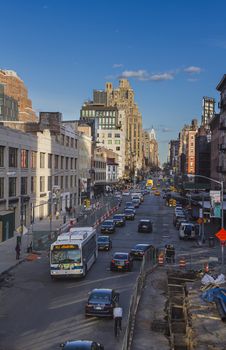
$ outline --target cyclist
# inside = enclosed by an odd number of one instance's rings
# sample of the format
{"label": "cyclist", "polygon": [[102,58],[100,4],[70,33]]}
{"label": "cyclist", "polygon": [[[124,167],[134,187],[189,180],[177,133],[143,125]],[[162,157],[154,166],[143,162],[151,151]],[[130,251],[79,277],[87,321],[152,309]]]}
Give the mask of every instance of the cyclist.
{"label": "cyclist", "polygon": [[121,331],[122,329],[122,321],[123,311],[121,307],[120,308],[118,303],[116,303],[114,309],[113,308],[114,325],[114,333],[116,338],[118,334],[118,327]]}

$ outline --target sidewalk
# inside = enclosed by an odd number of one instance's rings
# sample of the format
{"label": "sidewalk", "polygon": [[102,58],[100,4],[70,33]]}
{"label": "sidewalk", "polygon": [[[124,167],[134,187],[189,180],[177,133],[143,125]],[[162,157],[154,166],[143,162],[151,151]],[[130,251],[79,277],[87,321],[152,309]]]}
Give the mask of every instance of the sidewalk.
{"label": "sidewalk", "polygon": [[[20,259],[16,261],[16,254],[15,250],[17,238],[17,234],[12,238],[0,243],[0,275],[7,272],[14,267],[24,261],[27,257],[28,256],[27,249],[29,247],[31,240],[32,239],[30,234],[26,234],[22,236],[21,245],[21,250]],[[48,231],[50,228],[50,223],[49,219],[45,219],[40,221],[39,220],[33,224],[33,230]],[[57,220],[55,219],[52,220],[52,230],[55,230],[60,227],[63,223],[63,219],[61,218]],[[66,221],[70,220],[68,217]]]}

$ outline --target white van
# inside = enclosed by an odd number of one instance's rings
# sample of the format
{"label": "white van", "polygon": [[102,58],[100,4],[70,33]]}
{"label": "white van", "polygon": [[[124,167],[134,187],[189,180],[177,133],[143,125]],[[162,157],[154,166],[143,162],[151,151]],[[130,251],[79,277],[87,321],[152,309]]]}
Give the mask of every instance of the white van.
{"label": "white van", "polygon": [[179,231],[179,237],[180,241],[182,239],[195,239],[196,235],[195,230],[195,225],[191,223],[181,223]]}

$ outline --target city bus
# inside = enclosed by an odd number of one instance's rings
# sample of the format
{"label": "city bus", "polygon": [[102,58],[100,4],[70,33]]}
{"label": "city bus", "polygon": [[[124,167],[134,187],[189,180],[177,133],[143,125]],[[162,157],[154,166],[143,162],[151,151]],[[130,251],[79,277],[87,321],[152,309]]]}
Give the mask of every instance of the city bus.
{"label": "city bus", "polygon": [[52,243],[50,249],[50,273],[52,278],[63,277],[78,277],[85,276],[90,268],[97,258],[98,254],[97,238],[97,234],[96,230],[92,227],[72,227],[68,232],[60,234],[55,242]]}

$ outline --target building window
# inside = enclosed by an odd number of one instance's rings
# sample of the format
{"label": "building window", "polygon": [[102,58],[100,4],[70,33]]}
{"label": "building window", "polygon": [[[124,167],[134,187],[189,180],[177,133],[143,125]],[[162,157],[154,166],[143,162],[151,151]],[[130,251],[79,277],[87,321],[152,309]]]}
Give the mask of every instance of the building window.
{"label": "building window", "polygon": [[48,176],[48,191],[52,191],[52,186],[53,188],[52,183],[52,176]]}
{"label": "building window", "polygon": [[68,176],[65,176],[65,188],[68,189]]}
{"label": "building window", "polygon": [[73,185],[73,175],[71,175],[70,178],[70,186],[72,189]]}
{"label": "building window", "polygon": [[58,186],[58,176],[55,176],[54,179],[54,185],[57,186]]}
{"label": "building window", "polygon": [[120,138],[120,133],[116,133],[115,136],[115,138]]}
{"label": "building window", "polygon": [[64,165],[64,156],[61,156],[61,169],[63,169]]}
{"label": "building window", "polygon": [[112,138],[112,133],[108,133],[108,138]]}
{"label": "building window", "polygon": [[74,178],[74,187],[76,187],[77,183],[77,175],[75,175]]}
{"label": "building window", "polygon": [[1,177],[0,180],[0,198],[4,198],[4,177]]}
{"label": "building window", "polygon": [[27,177],[21,177],[21,195],[26,195],[27,193]]}
{"label": "building window", "polygon": [[36,176],[31,176],[31,193],[36,193]]}
{"label": "building window", "polygon": [[16,195],[16,181],[17,181],[16,177],[10,177],[9,180],[9,197],[17,196]]}
{"label": "building window", "polygon": [[64,145],[65,137],[62,133],[61,136],[61,144]]}
{"label": "building window", "polygon": [[48,168],[51,169],[52,169],[52,158],[53,160],[52,154],[48,154]]}
{"label": "building window", "polygon": [[45,153],[41,152],[40,153],[40,168],[45,168]]}
{"label": "building window", "polygon": [[116,151],[120,151],[120,146],[117,146],[116,149]]}
{"label": "building window", "polygon": [[73,158],[71,158],[70,163],[70,169],[73,169]]}
{"label": "building window", "polygon": [[75,139],[75,149],[77,149],[77,139]]}
{"label": "building window", "polygon": [[71,148],[74,148],[74,140],[75,139],[71,138]]}
{"label": "building window", "polygon": [[120,144],[120,140],[115,140],[115,144]]}
{"label": "building window", "polygon": [[66,170],[68,170],[68,167],[69,159],[70,158],[66,157]]}
{"label": "building window", "polygon": [[77,167],[77,158],[75,158],[74,161],[74,169],[78,168]]}
{"label": "building window", "polygon": [[44,176],[40,176],[40,192],[45,192],[45,177]]}
{"label": "building window", "polygon": [[112,140],[108,140],[108,144],[112,144]]}
{"label": "building window", "polygon": [[31,153],[31,168],[34,169],[37,167],[37,152],[33,151]]}
{"label": "building window", "polygon": [[69,136],[66,136],[66,146],[69,147]]}
{"label": "building window", "polygon": [[28,150],[26,150],[22,149],[21,152],[21,168],[28,168]]}
{"label": "building window", "polygon": [[17,167],[17,148],[15,148],[9,147],[9,167]]}
{"label": "building window", "polygon": [[59,156],[57,155],[55,155],[54,160],[54,168],[57,169],[58,169],[59,163],[58,165],[59,161]]}
{"label": "building window", "polygon": [[5,147],[4,146],[0,146],[0,167],[4,167],[4,151]]}
{"label": "building window", "polygon": [[64,176],[61,176],[61,184],[60,185],[62,190],[64,187]]}

